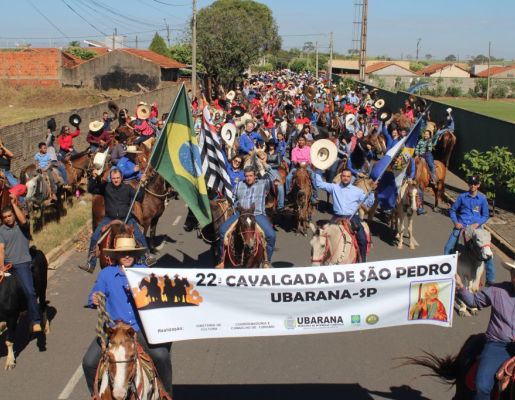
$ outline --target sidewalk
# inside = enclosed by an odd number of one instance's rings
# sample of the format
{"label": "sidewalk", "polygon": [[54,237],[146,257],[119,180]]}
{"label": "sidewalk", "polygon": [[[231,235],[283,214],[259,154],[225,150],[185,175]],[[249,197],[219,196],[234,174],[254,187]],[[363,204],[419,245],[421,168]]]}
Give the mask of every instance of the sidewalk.
{"label": "sidewalk", "polygon": [[[515,214],[499,208],[496,208],[496,216],[489,219],[486,225],[487,230],[491,231],[492,237],[492,242],[506,254],[511,258],[515,260]],[[447,170],[445,193],[453,202],[459,194],[468,190],[468,186],[466,182],[462,180],[451,172]]]}

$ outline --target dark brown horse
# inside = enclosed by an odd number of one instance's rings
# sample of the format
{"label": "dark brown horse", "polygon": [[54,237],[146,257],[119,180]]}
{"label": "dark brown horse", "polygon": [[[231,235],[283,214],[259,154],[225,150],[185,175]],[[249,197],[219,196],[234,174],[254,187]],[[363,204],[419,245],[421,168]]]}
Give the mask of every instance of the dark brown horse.
{"label": "dark brown horse", "polygon": [[224,248],[224,254],[225,264],[232,267],[251,268],[261,268],[266,258],[266,244],[264,235],[258,227],[254,213],[255,206],[253,204],[250,209],[245,209],[240,206],[238,210],[240,214],[234,227],[228,231]]}
{"label": "dark brown horse", "polygon": [[93,159],[92,153],[88,150],[86,150],[66,158],[63,161],[66,170],[68,181],[68,186],[72,188],[70,190],[73,195],[80,186],[82,182],[83,178],[86,178],[92,170],[93,166],[92,163]]}
{"label": "dark brown horse", "polygon": [[430,177],[430,171],[427,163],[423,157],[415,157],[416,173],[416,181],[423,194],[424,194],[426,188],[430,186],[433,190],[435,199],[435,204],[433,210],[438,212],[439,208],[438,205],[440,201],[444,201],[443,197],[444,193],[446,172],[446,167],[442,162],[435,160],[435,167],[437,178],[437,182],[432,184]]}
{"label": "dark brown horse", "polygon": [[312,188],[311,177],[305,166],[300,166],[295,172],[291,185],[294,198],[295,210],[296,234],[300,233],[305,236],[309,227],[309,222],[311,219],[313,210],[311,204]]}
{"label": "dark brown horse", "polygon": [[123,221],[118,220],[114,220],[103,228],[102,235],[98,243],[98,250],[100,262],[100,265],[102,269],[107,266],[113,264],[111,259],[105,254],[104,249],[110,249],[114,248],[114,244],[115,238],[123,236],[132,237],[133,235],[133,228],[130,226],[123,223]]}
{"label": "dark brown horse", "polygon": [[[425,352],[425,356],[411,357],[405,357],[403,365],[409,366],[414,365],[425,367],[432,371],[428,376],[433,376],[438,378],[446,384],[456,386],[456,393],[452,400],[473,400],[475,388],[474,382],[478,360],[486,341],[485,334],[476,334],[469,337],[464,344],[457,355],[451,356],[439,357],[433,353]],[[513,377],[511,382],[499,396],[498,388],[494,389],[491,399],[499,400],[515,400],[515,391]]]}
{"label": "dark brown horse", "polygon": [[447,131],[442,134],[438,140],[437,145],[435,151],[435,155],[438,160],[445,164],[446,168],[448,168],[450,159],[454,148],[456,144],[456,137],[451,131]]}
{"label": "dark brown horse", "polygon": [[220,260],[219,245],[220,235],[219,237],[220,228],[227,219],[234,214],[234,210],[230,203],[227,199],[223,198],[223,199],[210,200],[210,205],[212,218],[212,222],[207,225],[198,231],[199,236],[207,243],[211,245],[211,248],[214,253],[214,260]]}
{"label": "dark brown horse", "polygon": [[4,207],[10,204],[10,200],[9,191],[7,185],[7,180],[4,174],[0,170],[0,211]]}

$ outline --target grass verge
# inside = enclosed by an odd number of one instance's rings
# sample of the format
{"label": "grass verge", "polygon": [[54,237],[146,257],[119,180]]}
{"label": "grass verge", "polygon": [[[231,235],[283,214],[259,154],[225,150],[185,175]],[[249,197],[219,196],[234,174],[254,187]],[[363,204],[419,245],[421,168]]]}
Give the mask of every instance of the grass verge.
{"label": "grass verge", "polygon": [[499,119],[511,122],[515,122],[515,100],[509,99],[494,99],[487,101],[483,99],[461,98],[440,97],[438,98],[433,98],[437,101],[467,110]]}
{"label": "grass verge", "polygon": [[53,221],[46,223],[42,229],[32,235],[34,244],[46,254],[51,250],[57,247],[70,238],[78,237],[79,232],[83,229],[84,225],[91,219],[91,195],[86,195],[81,198],[85,203],[75,201],[73,205],[66,207],[66,215],[60,218],[60,222]]}

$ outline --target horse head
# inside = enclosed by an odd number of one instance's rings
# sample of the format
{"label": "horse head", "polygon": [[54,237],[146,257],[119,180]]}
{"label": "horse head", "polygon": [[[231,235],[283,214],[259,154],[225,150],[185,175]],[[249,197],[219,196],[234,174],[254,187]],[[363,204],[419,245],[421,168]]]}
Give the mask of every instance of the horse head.
{"label": "horse head", "polygon": [[245,209],[238,205],[237,209],[240,214],[238,218],[238,230],[243,242],[246,249],[253,249],[256,244],[257,239],[256,220],[254,215],[255,205],[253,203],[249,209]]}
{"label": "horse head", "polygon": [[137,358],[136,333],[132,327],[120,321],[118,321],[114,327],[106,330],[109,339],[107,347],[104,354],[104,358],[107,362],[107,370],[109,385],[114,399],[119,400],[127,399],[129,389],[136,375],[137,369]]}
{"label": "horse head", "polygon": [[474,247],[474,251],[481,260],[485,261],[492,257],[493,253],[491,249],[491,236],[490,232],[483,228],[474,229],[470,226],[465,229],[465,236],[469,238],[472,242]]}
{"label": "horse head", "polygon": [[310,221],[309,226],[313,233],[313,237],[310,241],[311,249],[311,260],[312,266],[318,266],[322,265],[327,258],[327,254],[329,250],[329,243],[327,234],[324,229],[326,227],[317,227],[312,223]]}
{"label": "horse head", "polygon": [[365,139],[366,143],[370,144],[373,150],[376,154],[378,158],[381,158],[386,152],[387,151],[386,144],[384,137],[377,132],[374,133],[365,137]]}
{"label": "horse head", "polygon": [[412,212],[416,212],[418,208],[418,204],[419,194],[418,189],[416,184],[410,182],[408,185],[406,190],[408,198],[409,204],[409,208]]}

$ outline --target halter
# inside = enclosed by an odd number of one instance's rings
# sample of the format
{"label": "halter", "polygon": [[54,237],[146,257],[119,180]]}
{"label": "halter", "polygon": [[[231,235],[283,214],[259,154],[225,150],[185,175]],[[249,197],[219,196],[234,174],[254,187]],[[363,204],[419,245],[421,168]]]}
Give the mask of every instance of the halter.
{"label": "halter", "polygon": [[[324,234],[326,235],[322,235],[325,239],[326,250],[325,250],[320,259],[317,259],[311,258],[312,263],[313,262],[317,262],[322,263],[326,260],[328,259],[332,259],[333,255],[335,255],[331,252],[331,248],[329,238],[329,234]],[[344,236],[344,233],[339,223],[338,226],[340,233],[339,238],[337,244],[335,248],[335,252],[339,247],[339,245]],[[329,251],[329,257],[326,257],[326,256]]]}
{"label": "halter", "polygon": [[[261,240],[260,235],[257,229],[254,229],[254,231],[248,230],[243,231],[239,229],[239,235],[244,242],[243,234],[248,233],[253,233],[256,243],[253,249],[254,251],[250,255],[255,258],[259,250],[261,244]],[[232,255],[236,255],[236,251],[234,241],[230,241],[230,248],[228,252],[227,251],[231,263],[235,266],[239,265],[243,265],[244,258],[245,256],[245,252],[243,248],[241,255],[241,260],[238,264]],[[253,216],[253,214],[248,213],[240,214],[240,218],[246,216]]]}

